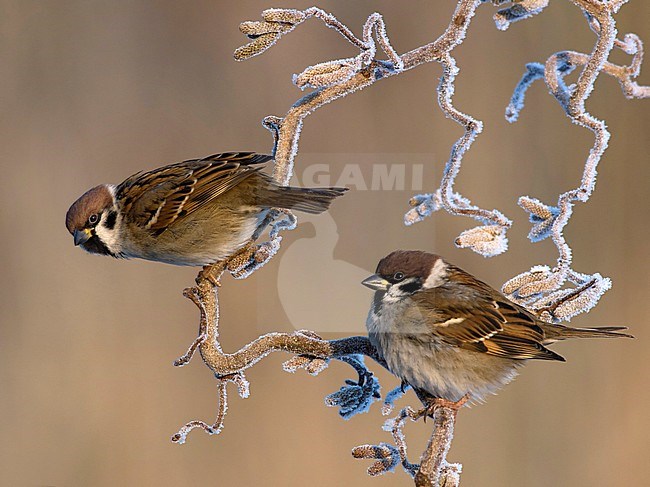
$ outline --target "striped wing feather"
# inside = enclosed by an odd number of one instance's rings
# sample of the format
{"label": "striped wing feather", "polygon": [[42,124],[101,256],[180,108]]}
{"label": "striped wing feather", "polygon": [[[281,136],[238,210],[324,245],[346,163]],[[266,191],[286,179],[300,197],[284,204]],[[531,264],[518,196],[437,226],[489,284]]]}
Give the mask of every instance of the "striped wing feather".
{"label": "striped wing feather", "polygon": [[118,186],[116,196],[122,207],[125,214],[129,215],[132,222],[145,229],[160,234],[178,219],[182,218],[236,186],[262,168],[264,163],[272,160],[272,156],[248,152],[230,152],[217,154],[201,159],[190,160],[146,172],[133,175]]}
{"label": "striped wing feather", "polygon": [[[479,282],[475,290],[464,285],[462,293],[455,287],[451,287],[447,284],[417,293],[412,296],[420,311],[424,313],[433,333],[443,342],[466,349],[501,357],[513,359],[531,359],[564,360],[561,356],[543,346],[544,333],[534,315],[509,300],[486,284]],[[457,278],[475,280],[458,269],[454,272],[462,272]]]}

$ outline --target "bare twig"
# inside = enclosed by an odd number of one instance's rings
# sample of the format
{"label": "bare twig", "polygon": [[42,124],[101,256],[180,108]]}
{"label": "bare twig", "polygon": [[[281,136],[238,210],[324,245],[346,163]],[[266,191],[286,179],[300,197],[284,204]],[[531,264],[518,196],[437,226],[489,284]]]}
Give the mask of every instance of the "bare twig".
{"label": "bare twig", "polygon": [[408,461],[407,450],[407,445],[405,436],[403,432],[404,423],[407,418],[414,422],[420,419],[426,414],[426,410],[424,409],[417,411],[413,410],[410,406],[400,410],[400,414],[395,418],[386,422],[384,425],[384,429],[390,432],[397,447],[403,468],[413,477],[415,477],[421,466],[417,464],[413,464]]}
{"label": "bare twig", "polygon": [[[431,406],[426,406],[417,411],[409,407],[402,409],[397,417],[387,420],[384,424],[383,429],[391,433],[395,446],[384,443],[377,445],[362,445],[354,448],[352,452],[355,458],[372,459],[377,460],[367,469],[370,475],[378,475],[394,470],[400,463],[404,469],[414,480],[416,486],[436,487],[441,486],[456,487],[460,484],[461,464],[449,464],[446,459],[453,437],[457,408],[445,406],[435,406],[431,414]],[[416,422],[425,417],[432,414],[434,427],[426,449],[422,455],[420,465],[409,462],[407,454],[407,443],[403,430],[407,419]]]}

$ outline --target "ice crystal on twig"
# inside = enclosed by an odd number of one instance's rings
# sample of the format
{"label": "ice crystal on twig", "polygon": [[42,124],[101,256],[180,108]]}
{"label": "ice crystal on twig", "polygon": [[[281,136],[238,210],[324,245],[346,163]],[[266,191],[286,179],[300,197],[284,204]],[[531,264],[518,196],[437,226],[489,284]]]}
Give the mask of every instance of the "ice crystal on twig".
{"label": "ice crystal on twig", "polygon": [[499,30],[507,30],[510,24],[528,18],[541,12],[544,8],[548,6],[549,0],[515,0],[511,1],[505,0],[491,0],[494,5],[501,5],[505,3],[513,3],[510,7],[498,11],[494,16],[494,20],[496,25]]}
{"label": "ice crystal on twig", "polygon": [[[446,459],[453,437],[453,433],[456,411],[444,406],[433,407],[433,412],[428,404],[426,407],[417,411],[409,407],[403,408],[397,416],[386,421],[383,426],[384,430],[391,433],[395,446],[384,443],[377,445],[363,445],[353,449],[353,457],[358,458],[369,458],[378,460],[368,469],[369,475],[378,475],[394,469],[398,462],[415,481],[416,485],[438,485],[459,486],[461,469],[461,464],[449,464]],[[420,464],[411,463],[408,459],[406,438],[403,431],[407,419],[415,422],[432,414],[434,422],[434,430],[427,448],[422,456]]]}
{"label": "ice crystal on twig", "polygon": [[290,373],[295,373],[298,369],[303,369],[311,375],[315,376],[317,375],[328,367],[328,361],[320,358],[298,355],[293,357],[289,360],[283,363],[283,370]]}
{"label": "ice crystal on twig", "polygon": [[532,242],[537,242],[546,239],[552,235],[552,227],[560,211],[557,207],[547,205],[534,198],[526,196],[521,196],[518,201],[519,206],[529,213],[530,222],[534,224],[528,236]]}
{"label": "ice crystal on twig", "polygon": [[[512,95],[510,103],[506,109],[506,120],[511,123],[516,122],[520,112],[524,106],[525,96],[526,92],[533,82],[544,77],[544,65],[537,63],[529,63],[525,65],[526,71],[516,86]],[[564,75],[569,74],[576,67],[566,64],[557,67]]]}
{"label": "ice crystal on twig", "polygon": [[[419,222],[423,220],[434,212],[444,208],[443,200],[440,188],[432,194],[421,194],[413,196],[409,201],[409,205],[414,207],[405,214],[404,221],[407,226]],[[470,201],[458,193],[454,192],[446,198],[453,203],[454,207],[466,209],[472,208]]]}
{"label": "ice crystal on twig", "polygon": [[471,248],[476,252],[486,257],[500,254],[507,250],[507,239],[505,235],[505,227],[498,225],[484,225],[463,231],[455,240],[455,244],[461,248]]}
{"label": "ice crystal on twig", "polygon": [[357,414],[363,413],[368,411],[372,402],[380,398],[380,386],[378,380],[366,367],[363,360],[363,356],[357,355],[341,356],[338,360],[345,362],[352,366],[357,372],[359,377],[358,381],[346,380],[344,385],[337,391],[326,396],[325,401],[326,405],[330,407],[338,407],[340,416],[345,419],[349,419]]}
{"label": "ice crystal on twig", "polygon": [[[581,183],[577,188],[559,195],[557,206],[552,206],[527,196],[519,197],[519,204],[528,214],[533,225],[528,238],[535,242],[551,237],[559,252],[558,264],[552,269],[536,266],[505,283],[502,289],[511,299],[537,312],[548,321],[562,321],[589,310],[596,304],[604,292],[611,287],[611,281],[597,273],[590,275],[578,273],[571,268],[572,252],[564,236],[563,231],[571,216],[574,202],[587,202],[595,187],[597,167],[607,147],[610,136],[605,124],[585,111],[585,102],[592,91],[596,78],[601,71],[618,79],[626,97],[633,98],[650,97],[650,88],[637,85],[634,80],[639,74],[643,56],[643,44],[635,34],[626,34],[622,41],[616,38],[615,22],[612,16],[625,1],[593,3],[582,0],[572,0],[583,11],[591,29],[597,34],[597,41],[593,51],[588,55],[571,51],[558,52],[549,57],[545,64],[531,63],[526,66],[526,72],[515,88],[511,101],[506,111],[506,118],[511,122],[516,121],[523,106],[526,91],[535,80],[544,78],[551,93],[562,107],[572,122],[593,131],[595,137],[594,144],[586,160]],[[607,61],[610,52],[614,46],[633,56],[630,66],[618,66]],[[563,79],[579,66],[583,67],[576,84],[569,87]],[[562,288],[567,281],[573,283],[576,287]]]}
{"label": "ice crystal on twig", "polygon": [[484,223],[485,227],[478,227],[462,233],[456,240],[456,245],[469,248],[486,257],[497,255],[507,250],[507,239],[505,234],[512,222],[497,210],[488,211],[472,205],[468,199],[453,191],[454,182],[460,170],[462,158],[482,129],[482,123],[472,117],[457,110],[452,103],[455,78],[458,72],[454,58],[446,51],[440,57],[439,61],[443,67],[443,73],[438,86],[438,103],[445,115],[463,126],[465,131],[452,147],[450,156],[446,164],[440,189],[431,195],[417,195],[409,201],[410,206],[415,206],[415,211],[411,210],[405,214],[405,223],[409,225],[417,222],[441,208],[445,208],[450,214],[469,216]]}
{"label": "ice crystal on twig", "polygon": [[186,440],[187,436],[193,429],[200,428],[210,435],[218,435],[222,431],[228,407],[226,383],[231,382],[236,384],[240,398],[248,398],[250,394],[249,384],[242,372],[225,376],[217,377],[218,381],[218,387],[219,403],[217,417],[214,423],[210,425],[200,420],[191,421],[187,423],[171,438],[174,443],[183,444]]}
{"label": "ice crystal on twig", "polygon": [[413,478],[421,465],[409,463],[407,455],[407,445],[405,436],[403,432],[404,425],[407,418],[413,421],[417,421],[426,414],[426,410],[416,411],[409,407],[402,409],[397,417],[384,421],[383,430],[390,432],[396,445],[399,454],[400,462],[407,473]]}
{"label": "ice crystal on twig", "polygon": [[385,397],[381,412],[385,417],[393,411],[395,402],[401,398],[411,387],[406,383],[402,382],[402,384],[396,388],[388,392]]}
{"label": "ice crystal on twig", "polygon": [[[418,203],[415,212],[409,211],[405,217],[405,223],[411,224],[421,220],[439,208],[444,208],[452,214],[470,216],[489,226],[499,225],[501,230],[497,239],[494,231],[477,232],[469,247],[485,256],[497,255],[507,248],[505,232],[511,225],[511,221],[497,211],[484,210],[470,204],[468,200],[453,191],[453,185],[464,154],[482,128],[481,122],[455,108],[452,103],[455,76],[459,72],[449,52],[463,40],[470,21],[480,0],[464,0],[459,2],[449,27],[436,41],[401,55],[397,54],[390,43],[382,16],[376,13],[371,15],[363,25],[361,39],[333,16],[315,7],[302,11],[276,9],[262,13],[263,22],[245,22],[240,29],[254,41],[235,51],[235,59],[242,60],[261,53],[300,23],[310,18],[317,18],[336,31],[360,51],[357,56],[324,62],[307,68],[292,79],[299,88],[316,88],[314,92],[297,102],[284,119],[275,119],[273,126],[277,136],[275,174],[278,180],[286,183],[291,175],[303,119],[323,104],[368,86],[379,80],[427,62],[436,61],[443,65],[443,74],[438,90],[439,104],[445,115],[465,127],[465,133],[454,146],[447,163],[441,188],[437,195],[441,205],[432,204],[433,195],[429,195],[429,204],[424,200]],[[387,61],[375,59],[379,49],[387,56]],[[260,41],[260,36],[269,36],[267,40]]]}

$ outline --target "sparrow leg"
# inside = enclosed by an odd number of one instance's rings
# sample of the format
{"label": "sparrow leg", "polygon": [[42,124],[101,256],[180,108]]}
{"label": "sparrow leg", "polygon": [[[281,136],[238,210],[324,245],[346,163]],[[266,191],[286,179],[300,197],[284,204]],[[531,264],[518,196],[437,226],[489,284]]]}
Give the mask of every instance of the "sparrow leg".
{"label": "sparrow leg", "polygon": [[454,415],[466,404],[469,399],[469,394],[464,395],[461,399],[456,402],[434,396],[421,389],[414,388],[414,391],[419,399],[425,407],[417,413],[424,417],[424,421],[428,417],[432,417],[437,408],[448,408],[454,411]]}
{"label": "sparrow leg", "polygon": [[426,413],[425,420],[427,416],[432,417],[436,409],[441,408],[447,408],[451,409],[454,413],[454,415],[468,402],[469,398],[469,394],[465,394],[460,400],[456,401],[451,401],[446,399],[440,398],[433,398],[426,407]]}
{"label": "sparrow leg", "polygon": [[220,287],[221,285],[220,278],[224,271],[235,272],[248,264],[255,253],[255,248],[254,244],[251,240],[241,249],[226,260],[217,262],[204,266],[197,276],[196,281],[197,284],[205,280],[209,281],[213,286]]}

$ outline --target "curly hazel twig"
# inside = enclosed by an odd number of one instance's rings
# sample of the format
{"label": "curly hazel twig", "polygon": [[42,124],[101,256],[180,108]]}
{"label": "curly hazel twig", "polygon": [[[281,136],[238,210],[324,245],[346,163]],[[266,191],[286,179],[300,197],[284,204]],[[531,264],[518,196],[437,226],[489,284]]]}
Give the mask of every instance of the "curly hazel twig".
{"label": "curly hazel twig", "polygon": [[[331,101],[433,60],[441,64],[443,71],[437,91],[438,104],[445,115],[464,127],[464,132],[452,147],[438,191],[413,197],[404,223],[416,223],[441,208],[455,215],[470,216],[484,224],[461,233],[455,243],[489,257],[507,250],[506,232],[512,222],[497,210],[483,210],[452,189],[463,157],[482,128],[481,122],[455,108],[452,101],[458,68],[450,52],[463,41],[477,7],[488,0],[459,0],[446,31],[435,41],[399,55],[391,45],[382,16],[375,12],[364,22],[361,39],[329,13],[315,7],[302,11],[290,9],[270,9],[262,12],[262,21],[241,23],[240,30],[252,41],[234,52],[237,61],[259,55],[308,18],[318,18],[360,50],[357,56],[315,64],[292,78],[297,87],[315,89],[292,105],[284,118],[269,116],[262,123],[273,134],[275,163],[273,176],[279,184],[287,184],[292,176],[302,125],[306,116]],[[526,90],[535,79],[543,78],[572,121],[593,131],[596,139],[586,163],[580,187],[561,195],[555,207],[523,195],[518,204],[528,212],[534,225],[529,236],[534,242],[551,236],[561,255],[555,269],[537,265],[504,284],[503,292],[549,321],[564,320],[593,306],[612,283],[606,277],[578,273],[571,268],[571,251],[562,234],[575,201],[586,201],[593,190],[597,167],[610,137],[604,123],[587,114],[584,105],[601,70],[618,79],[627,98],[650,97],[649,88],[636,85],[643,54],[642,42],[633,34],[627,34],[622,41],[617,39],[613,14],[628,0],[572,0],[585,14],[598,39],[593,52],[588,55],[567,51],[552,55],[545,65],[529,64],[507,110],[508,121],[515,121],[523,105]],[[234,353],[224,354],[219,342],[219,311],[217,290],[223,273],[227,271],[237,278],[245,278],[265,264],[279,250],[281,230],[296,228],[296,218],[288,211],[273,210],[259,228],[249,246],[228,259],[204,268],[197,278],[196,285],[183,293],[200,309],[199,334],[186,353],[173,363],[177,366],[187,365],[197,350],[218,381],[219,408],[216,421],[210,425],[202,421],[189,421],[171,439],[182,444],[191,430],[199,427],[209,434],[220,433],[227,409],[226,383],[236,382],[241,397],[248,397],[248,384],[242,372],[272,352],[285,351],[295,355],[284,364],[285,371],[294,372],[302,368],[314,376],[326,368],[331,358],[349,363],[358,374],[358,381],[348,380],[342,388],[326,397],[326,405],[339,407],[339,414],[346,419],[365,410],[379,397],[379,383],[363,362],[364,355],[388,367],[366,336],[327,341],[310,331],[265,334]],[[406,408],[385,425],[396,444],[364,445],[352,449],[355,457],[377,460],[367,469],[370,475],[383,474],[401,464],[419,486],[458,486],[462,466],[445,461],[453,436],[456,410],[442,404],[432,410],[434,431],[419,464],[409,463],[403,429],[406,418],[416,421],[430,413]],[[512,4],[494,15],[496,26],[503,31],[513,23],[543,11],[549,0],[490,0],[495,5]],[[633,56],[630,66],[618,66],[606,61],[614,45]],[[387,394],[382,412],[388,414],[408,386],[403,385]],[[575,87],[567,87],[563,79],[577,66],[584,66]],[[252,243],[270,226],[269,241],[258,245]],[[376,59],[377,52],[384,52],[385,60]],[[575,288],[561,289],[568,280]]]}
{"label": "curly hazel twig", "polygon": [[[480,0],[460,0],[448,28],[436,41],[399,55],[392,49],[382,16],[374,12],[363,25],[363,37],[359,39],[333,16],[315,7],[302,11],[287,9],[272,9],[262,12],[263,22],[243,22],[239,28],[253,41],[235,51],[235,59],[242,60],[261,54],[284,35],[309,18],[318,18],[360,50],[360,54],[355,57],[321,63],[307,68],[301,74],[294,76],[293,81],[300,88],[312,87],[317,89],[297,101],[284,118],[274,117],[278,138],[274,176],[285,185],[293,173],[293,166],[303,121],[313,111],[329,102],[371,85],[380,80],[433,61],[443,63],[444,71],[439,90],[439,103],[444,113],[465,128],[465,132],[454,146],[447,163],[441,189],[432,195],[418,195],[409,202],[414,208],[405,215],[405,222],[409,225],[422,220],[433,211],[443,207],[452,214],[469,216],[486,224],[462,233],[456,241],[460,247],[469,247],[486,256],[499,254],[507,248],[505,232],[511,225],[510,220],[496,210],[488,211],[471,205],[468,200],[453,192],[453,184],[460,169],[462,157],[482,128],[481,122],[455,109],[451,101],[457,68],[449,53],[462,42]],[[385,61],[375,59],[377,43],[389,60]],[[431,203],[436,197],[443,203],[440,207]]]}
{"label": "curly hazel twig", "polygon": [[[200,421],[192,421],[183,426],[172,438],[174,442],[183,443],[188,433],[193,429],[198,427],[210,434],[218,434],[221,430],[227,407],[225,386],[227,382],[234,382],[239,386],[240,397],[248,397],[248,385],[243,375],[243,371],[274,351],[285,351],[298,355],[283,365],[287,372],[294,372],[299,368],[304,368],[314,376],[327,367],[327,360],[335,358],[350,362],[350,355],[361,354],[366,355],[385,366],[383,360],[365,337],[354,337],[330,341],[323,340],[312,332],[303,330],[292,333],[271,333],[261,336],[233,354],[225,354],[220,346],[218,329],[219,313],[217,290],[212,279],[204,275],[198,277],[196,286],[186,289],[183,294],[196,305],[200,312],[199,335],[183,356],[174,362],[175,367],[188,364],[198,348],[204,362],[219,380],[219,393],[220,401],[217,419],[212,426]],[[351,389],[347,401],[356,401],[358,409],[366,408],[377,394],[378,384],[370,390],[366,388]],[[366,381],[373,379],[361,361],[356,359],[353,365],[360,376],[359,384],[363,385],[361,377]],[[226,263],[219,263],[215,268],[217,282],[227,267]]]}
{"label": "curly hazel twig", "polygon": [[[573,3],[582,8],[591,28],[598,37],[594,49],[590,55],[569,51],[560,52],[550,56],[545,65],[533,63],[527,65],[527,71],[515,89],[511,102],[506,110],[506,118],[511,122],[516,121],[522,108],[526,90],[537,79],[544,77],[550,91],[573,122],[594,132],[595,140],[586,162],[580,186],[560,195],[557,206],[549,206],[534,198],[524,196],[519,199],[519,205],[529,213],[531,221],[534,225],[528,237],[534,242],[550,237],[558,249],[559,257],[555,269],[536,266],[506,282],[502,290],[513,300],[537,312],[544,319],[555,322],[569,319],[592,308],[611,286],[611,281],[597,273],[590,275],[576,272],[571,268],[572,253],[563,233],[571,215],[574,202],[588,200],[595,187],[597,166],[606,150],[610,135],[604,123],[585,111],[585,102],[593,89],[594,82],[601,71],[618,79],[626,98],[641,98],[650,96],[650,87],[640,86],[633,80],[639,75],[643,56],[643,45],[639,37],[633,34],[627,34],[622,41],[616,38],[615,22],[612,15],[624,2],[591,2],[575,0]],[[613,47],[617,47],[633,57],[629,66],[619,66],[606,61]],[[584,66],[574,87],[568,87],[563,79],[578,66]],[[567,280],[575,284],[577,288],[561,289]]]}

